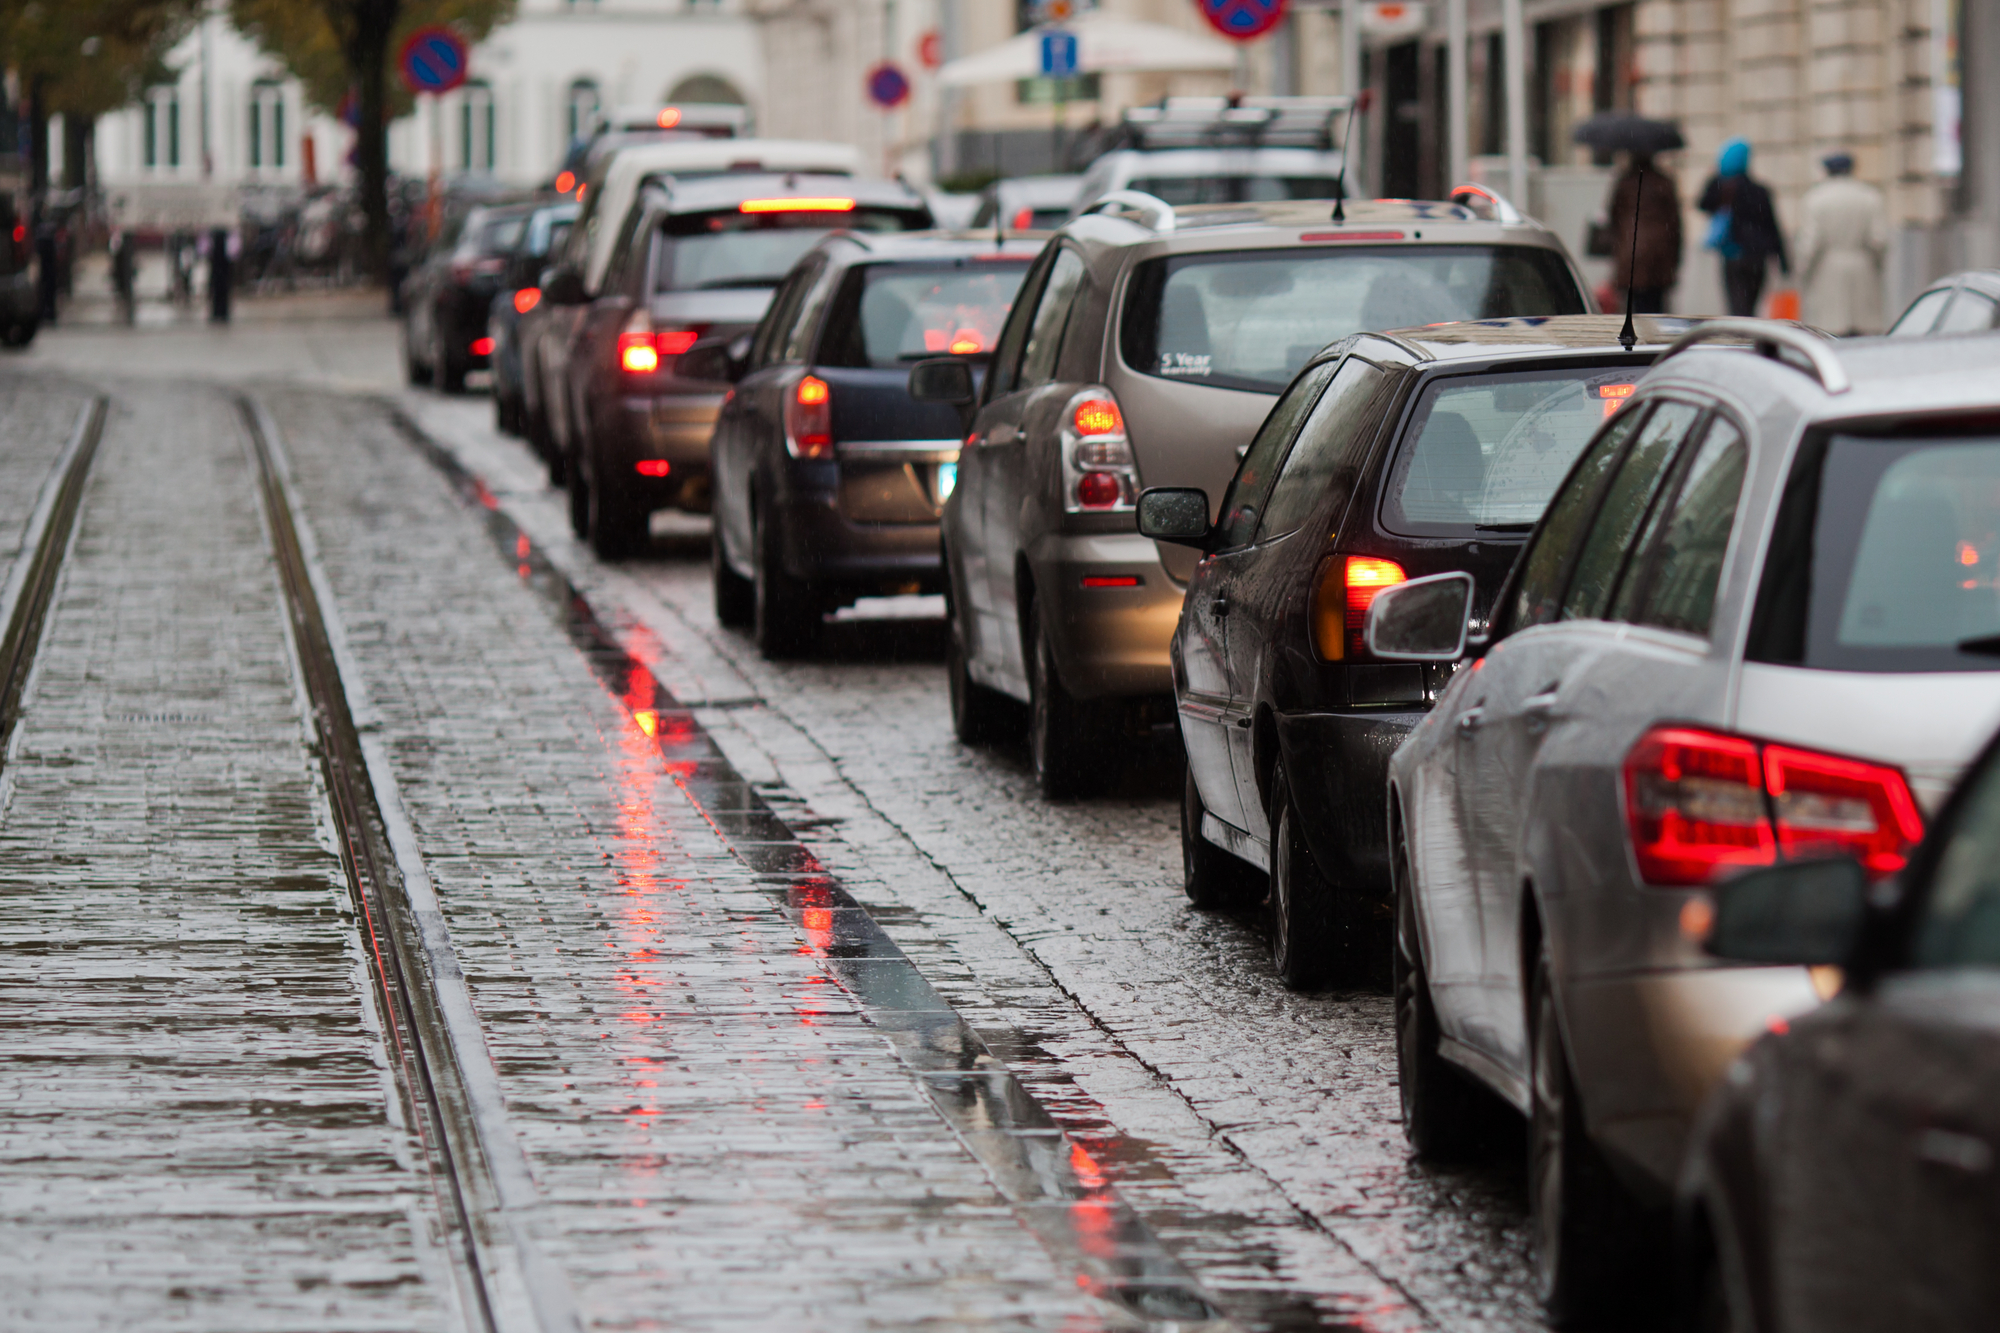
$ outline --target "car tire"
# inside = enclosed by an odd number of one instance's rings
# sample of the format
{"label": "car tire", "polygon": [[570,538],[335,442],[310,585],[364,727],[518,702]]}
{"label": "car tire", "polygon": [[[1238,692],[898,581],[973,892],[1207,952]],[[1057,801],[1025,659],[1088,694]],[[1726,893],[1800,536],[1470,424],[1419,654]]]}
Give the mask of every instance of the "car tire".
{"label": "car tire", "polygon": [[608,562],[623,561],[643,552],[650,540],[649,522],[650,511],[604,484],[603,469],[599,468],[597,483],[586,489],[586,502],[590,546],[599,559]]}
{"label": "car tire", "polygon": [[35,321],[8,323],[0,333],[0,342],[9,348],[17,349],[27,347],[36,335],[39,326]]}
{"label": "car tire", "polygon": [[1205,809],[1191,768],[1185,773],[1181,815],[1181,844],[1183,853],[1184,891],[1191,906],[1200,910],[1224,910],[1252,905],[1263,897],[1270,880],[1249,864],[1207,840],[1200,831]]}
{"label": "car tire", "polygon": [[452,358],[442,321],[434,321],[434,346],[433,368],[437,386],[440,392],[449,395],[460,395],[465,392],[467,371],[465,366]]}
{"label": "car tire", "polygon": [[1274,770],[1269,821],[1271,830],[1270,877],[1271,944],[1273,964],[1282,983],[1290,989],[1308,989],[1334,981],[1346,982],[1352,979],[1356,931],[1342,893],[1320,871],[1306,842],[1290,791],[1288,777],[1281,761]]}
{"label": "car tire", "polygon": [[1399,823],[1395,829],[1392,865],[1395,923],[1392,958],[1392,982],[1402,1124],[1407,1141],[1420,1159],[1443,1162],[1469,1161],[1484,1156],[1490,1144],[1493,1104],[1465,1073],[1444,1059],[1439,1050],[1440,1030],[1424,964],[1406,837]]}
{"label": "car tire", "polygon": [[785,570],[782,545],[776,526],[770,522],[766,506],[761,502],[753,505],[754,555],[753,604],[753,634],[759,650],[767,660],[785,660],[804,656],[817,644],[821,615],[808,586]]}
{"label": "car tire", "polygon": [[1065,686],[1036,608],[1029,609],[1027,653],[1030,681],[1029,751],[1040,794],[1051,800],[1090,795],[1099,785],[1104,759],[1104,742],[1095,709],[1073,697]]}
{"label": "car tire", "polygon": [[711,541],[711,569],[714,611],[718,623],[726,628],[739,629],[748,628],[755,622],[756,592],[754,581],[738,575],[728,561],[721,524],[718,518]]}
{"label": "car tire", "polygon": [[433,369],[429,364],[419,359],[414,341],[406,321],[404,327],[404,354],[406,377],[408,383],[413,386],[427,386],[433,381]]}
{"label": "car tire", "polygon": [[573,533],[580,540],[587,539],[590,531],[590,484],[577,460],[569,458],[566,470],[568,479],[568,512]]}
{"label": "car tire", "polygon": [[494,394],[495,426],[500,433],[517,437],[521,435],[521,416],[518,406],[510,395],[496,390]]}
{"label": "car tire", "polygon": [[1617,1182],[1589,1135],[1562,1036],[1550,955],[1545,941],[1538,951],[1528,994],[1531,1090],[1528,1159],[1528,1183],[1535,1291],[1548,1321],[1557,1328],[1575,1328],[1604,1317],[1633,1291],[1636,1240],[1651,1231],[1636,1205]]}
{"label": "car tire", "polygon": [[1019,735],[1018,704],[1003,694],[979,683],[970,678],[963,628],[955,606],[948,608],[946,659],[948,695],[954,734],[962,744],[981,745],[1003,741]]}

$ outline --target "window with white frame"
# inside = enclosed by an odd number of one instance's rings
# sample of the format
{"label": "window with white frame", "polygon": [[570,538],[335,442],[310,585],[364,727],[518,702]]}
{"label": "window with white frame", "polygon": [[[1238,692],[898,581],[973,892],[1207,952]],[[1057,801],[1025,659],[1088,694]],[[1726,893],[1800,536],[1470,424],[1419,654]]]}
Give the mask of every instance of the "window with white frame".
{"label": "window with white frame", "polygon": [[285,167],[285,111],[282,85],[276,81],[261,80],[252,85],[249,109],[248,166],[254,170],[276,170]]}
{"label": "window with white frame", "polygon": [[469,172],[492,173],[496,162],[496,116],[492,88],[482,80],[465,84],[460,107],[460,126],[461,168]]}
{"label": "window with white frame", "polygon": [[569,86],[567,108],[567,120],[568,138],[572,141],[589,136],[596,126],[601,106],[600,90],[596,82],[589,79],[577,79]]}
{"label": "window with white frame", "polygon": [[180,167],[180,107],[177,87],[169,85],[148,89],[143,104],[142,158],[144,167],[157,170],[172,170]]}

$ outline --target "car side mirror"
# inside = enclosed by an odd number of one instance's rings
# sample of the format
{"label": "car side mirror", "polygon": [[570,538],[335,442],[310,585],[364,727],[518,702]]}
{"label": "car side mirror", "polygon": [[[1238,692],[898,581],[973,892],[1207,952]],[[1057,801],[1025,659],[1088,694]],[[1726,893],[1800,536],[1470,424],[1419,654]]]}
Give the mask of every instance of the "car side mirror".
{"label": "car side mirror", "polygon": [[1208,498],[1200,488],[1148,488],[1140,495],[1137,505],[1137,525],[1140,535],[1154,540],[1205,548],[1211,531]]}
{"label": "car side mirror", "polygon": [[1713,895],[1713,916],[1705,947],[1710,954],[1738,962],[1805,965],[1844,965],[1856,957],[1868,914],[1869,878],[1859,861],[1841,857],[1789,862],[1751,870],[1715,888]]}
{"label": "car side mirror", "polygon": [[701,339],[679,356],[674,371],[679,378],[731,383],[739,382],[747,371],[748,335],[739,335],[731,340],[718,337]]}
{"label": "car side mirror", "polygon": [[973,369],[964,359],[947,357],[924,360],[915,364],[909,373],[908,392],[915,401],[947,404],[963,408],[972,405],[976,397]]}
{"label": "car side mirror", "polygon": [[1470,573],[1452,572],[1420,578],[1384,589],[1370,603],[1365,622],[1365,643],[1372,654],[1388,660],[1452,662],[1465,655],[1475,584]]}
{"label": "car side mirror", "polygon": [[558,265],[543,271],[539,285],[545,300],[553,305],[574,306],[588,303],[588,295],[576,270],[568,265]]}

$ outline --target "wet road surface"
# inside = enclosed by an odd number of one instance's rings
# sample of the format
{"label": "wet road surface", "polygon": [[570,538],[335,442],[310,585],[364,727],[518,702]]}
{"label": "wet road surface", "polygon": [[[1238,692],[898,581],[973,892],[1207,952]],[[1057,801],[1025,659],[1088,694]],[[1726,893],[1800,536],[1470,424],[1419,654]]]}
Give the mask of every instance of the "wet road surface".
{"label": "wet road surface", "polygon": [[[1137,765],[1116,796],[1056,806],[1037,799],[1019,752],[965,750],[950,738],[931,606],[879,607],[915,619],[833,626],[826,661],[773,667],[712,621],[699,527],[671,525],[648,559],[608,570],[580,550],[526,449],[492,434],[488,402],[401,394],[391,400],[261,385],[367,742],[378,748],[442,919],[524,1179],[493,1211],[559,1291],[527,1325],[602,1328],[1183,1327],[1211,1312],[1240,1328],[1530,1328],[1517,1175],[1414,1169],[1400,1143],[1385,995],[1285,993],[1269,972],[1259,920],[1192,914],[1181,899],[1172,765]],[[0,788],[0,889],[7,897],[0,1122],[0,1287],[21,1326],[478,1327],[435,1163],[397,1075],[330,822],[240,412],[221,389],[119,382]],[[90,386],[0,380],[0,557],[13,548]]]}

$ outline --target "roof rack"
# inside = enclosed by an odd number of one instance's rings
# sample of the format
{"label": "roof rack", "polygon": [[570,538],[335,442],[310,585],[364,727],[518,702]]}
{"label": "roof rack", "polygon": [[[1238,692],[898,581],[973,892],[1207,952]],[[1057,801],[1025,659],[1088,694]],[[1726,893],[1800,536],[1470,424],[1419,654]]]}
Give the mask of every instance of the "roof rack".
{"label": "roof rack", "polygon": [[1508,200],[1488,187],[1468,182],[1453,187],[1448,194],[1449,201],[1467,208],[1483,220],[1512,225],[1524,222],[1525,218]]}
{"label": "roof rack", "polygon": [[1110,191],[1084,208],[1079,215],[1103,214],[1118,217],[1160,233],[1173,232],[1176,227],[1176,218],[1173,206],[1154,195],[1136,190]]}
{"label": "roof rack", "polygon": [[1679,336],[1655,362],[1656,366],[1700,343],[1724,337],[1736,337],[1749,341],[1757,353],[1782,362],[1781,350],[1793,351],[1807,363],[1805,369],[1828,395],[1843,394],[1851,389],[1851,380],[1830,347],[1828,339],[1792,322],[1737,318],[1723,318],[1707,322]]}
{"label": "roof rack", "polygon": [[1298,147],[1330,151],[1339,143],[1333,131],[1337,120],[1353,106],[1353,98],[1345,96],[1164,97],[1157,105],[1128,108],[1123,117],[1123,136],[1131,146],[1143,149],[1178,147]]}

